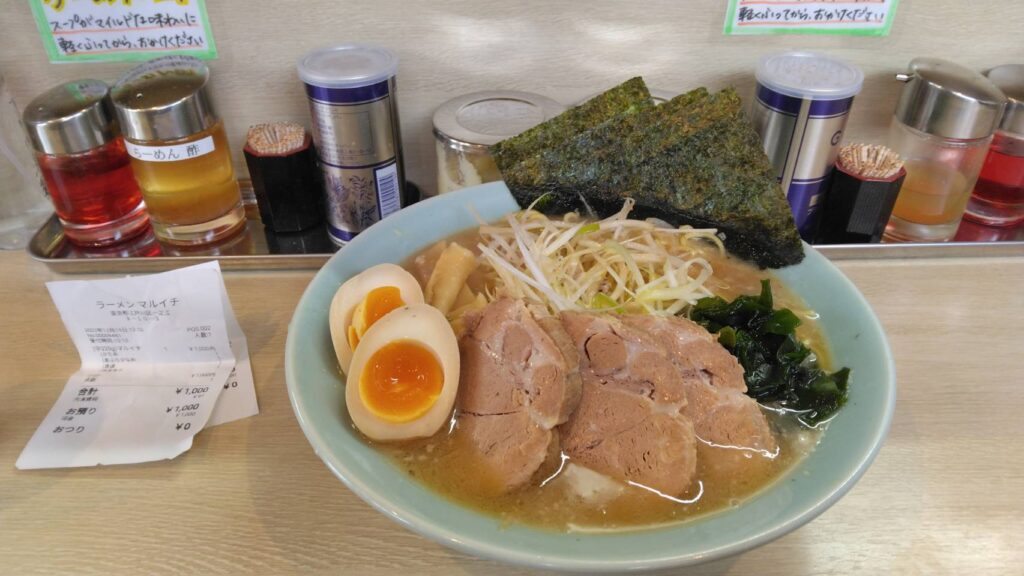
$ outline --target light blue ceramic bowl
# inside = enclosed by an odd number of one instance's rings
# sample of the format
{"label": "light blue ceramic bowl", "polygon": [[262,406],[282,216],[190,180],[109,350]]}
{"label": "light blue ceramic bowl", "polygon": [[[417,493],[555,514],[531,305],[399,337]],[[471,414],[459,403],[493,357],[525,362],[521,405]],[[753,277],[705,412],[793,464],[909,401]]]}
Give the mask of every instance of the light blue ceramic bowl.
{"label": "light blue ceramic bowl", "polygon": [[409,207],[371,227],[331,258],[309,285],[297,308],[289,328],[286,350],[286,374],[289,396],[298,421],[318,456],[352,491],[386,515],[419,534],[468,553],[515,564],[591,573],[651,569],[699,563],[745,551],[784,535],[821,514],[851,488],[872,462],[888,430],[895,402],[895,377],[891,353],[879,322],[858,290],[820,254],[808,247],[803,263],[777,272],[819,314],[837,365],[850,366],[853,372],[849,402],[831,423],[818,448],[785,476],[747,502],[727,511],[667,528],[611,534],[563,534],[521,526],[502,526],[496,519],[442,498],[398,470],[387,458],[363,442],[351,426],[344,404],[344,384],[338,373],[328,330],[328,307],[337,287],[345,280],[368,267],[383,262],[398,263],[437,240],[518,209],[503,183],[493,183],[447,194]]}

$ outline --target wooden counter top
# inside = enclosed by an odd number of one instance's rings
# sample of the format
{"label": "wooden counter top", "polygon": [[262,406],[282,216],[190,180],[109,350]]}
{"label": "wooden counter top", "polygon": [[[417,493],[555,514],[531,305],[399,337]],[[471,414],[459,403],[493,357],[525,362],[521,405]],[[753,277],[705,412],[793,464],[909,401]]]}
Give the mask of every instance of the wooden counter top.
{"label": "wooden counter top", "polygon": [[[17,471],[13,463],[80,361],[43,284],[61,277],[19,252],[0,253],[0,555],[0,572],[8,574],[282,574],[286,573],[407,574],[523,574],[527,571],[465,556],[413,534],[372,509],[347,490],[316,457],[296,423],[285,391],[283,354],[288,321],[313,272],[224,273],[229,294],[249,343],[261,414],[200,433],[191,450],[173,461],[101,468]],[[1020,457],[1024,421],[1024,254],[1009,258],[849,261],[838,263],[870,301],[886,329],[897,361],[898,401],[891,433],[874,465],[846,497],[812,523],[767,546],[733,558],[692,569],[685,574],[1011,574],[1024,567],[1024,457]]]}

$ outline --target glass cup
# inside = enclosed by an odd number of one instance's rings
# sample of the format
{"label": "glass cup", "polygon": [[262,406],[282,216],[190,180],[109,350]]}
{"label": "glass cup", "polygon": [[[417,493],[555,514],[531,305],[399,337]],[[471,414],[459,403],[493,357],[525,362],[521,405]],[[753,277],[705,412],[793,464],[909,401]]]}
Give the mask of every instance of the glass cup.
{"label": "glass cup", "polygon": [[0,249],[5,250],[23,249],[33,234],[51,214],[52,208],[44,192],[43,184],[25,133],[20,122],[20,113],[7,89],[4,77],[0,74]]}

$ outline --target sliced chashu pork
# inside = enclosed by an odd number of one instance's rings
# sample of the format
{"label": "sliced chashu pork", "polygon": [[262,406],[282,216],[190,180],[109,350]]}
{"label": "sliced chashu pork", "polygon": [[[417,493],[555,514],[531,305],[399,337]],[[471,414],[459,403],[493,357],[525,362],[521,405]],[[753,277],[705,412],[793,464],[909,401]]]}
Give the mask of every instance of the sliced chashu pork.
{"label": "sliced chashu pork", "polygon": [[688,403],[683,412],[693,420],[696,433],[701,440],[711,444],[766,453],[777,452],[777,443],[765,417],[756,401],[747,396],[742,367],[734,357],[716,341],[714,336],[698,324],[683,318],[646,315],[627,315],[621,317],[624,323],[648,334],[662,344],[673,362],[684,376],[683,383]]}
{"label": "sliced chashu pork", "polygon": [[461,378],[458,400],[458,432],[479,455],[490,477],[496,479],[500,491],[509,491],[526,485],[537,475],[560,461],[558,425],[562,424],[576,408],[580,395],[579,361],[575,349],[557,319],[532,314],[520,300],[501,299],[466,317],[464,335],[460,338]]}
{"label": "sliced chashu pork", "polygon": [[719,344],[713,335],[697,324],[685,318],[633,315],[621,317],[624,323],[651,336],[664,345],[672,361],[684,376],[682,380],[688,402],[683,411],[692,420],[698,440],[698,459],[705,473],[718,478],[741,483],[747,478],[756,477],[761,469],[767,467],[778,453],[779,448],[769,424],[757,402],[747,396],[742,367],[731,353]]}
{"label": "sliced chashu pork", "polygon": [[696,442],[692,423],[684,413],[687,401],[681,373],[663,346],[650,336],[625,324],[617,316],[566,312],[561,315],[563,325],[577,347],[583,384],[583,390],[579,406],[562,428],[562,448],[574,462],[622,481],[643,486],[671,496],[681,496],[687,491],[696,472]]}
{"label": "sliced chashu pork", "polygon": [[758,404],[746,395],[742,366],[705,329],[687,319],[646,315],[609,315],[562,313],[562,321],[580,351],[584,390],[579,410],[563,428],[563,449],[576,461],[615,478],[644,485],[674,496],[685,492],[696,472],[697,462],[706,471],[720,476],[752,471],[751,466],[768,463],[778,452],[778,445]]}

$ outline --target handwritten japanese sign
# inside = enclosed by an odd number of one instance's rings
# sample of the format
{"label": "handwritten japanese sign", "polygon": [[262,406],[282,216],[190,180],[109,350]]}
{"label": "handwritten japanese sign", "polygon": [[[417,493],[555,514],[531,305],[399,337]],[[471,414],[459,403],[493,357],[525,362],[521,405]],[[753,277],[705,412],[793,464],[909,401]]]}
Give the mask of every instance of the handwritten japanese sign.
{"label": "handwritten japanese sign", "polygon": [[217,52],[207,15],[204,0],[30,0],[30,4],[51,62],[112,61],[146,60],[166,54],[182,54],[208,59],[216,58]]}
{"label": "handwritten japanese sign", "polygon": [[889,34],[899,0],[729,0],[723,32],[728,35],[769,34],[821,34],[880,36]]}

